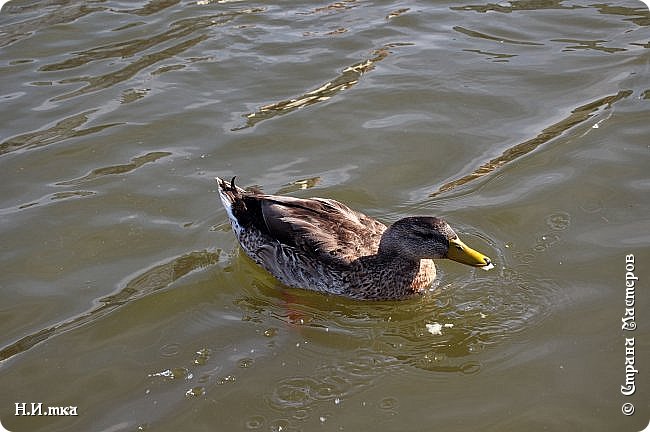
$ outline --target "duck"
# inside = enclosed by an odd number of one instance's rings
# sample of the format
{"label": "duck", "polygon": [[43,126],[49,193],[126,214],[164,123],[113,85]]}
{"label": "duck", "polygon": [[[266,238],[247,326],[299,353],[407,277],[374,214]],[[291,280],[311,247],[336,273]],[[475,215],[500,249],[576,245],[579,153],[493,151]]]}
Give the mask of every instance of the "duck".
{"label": "duck", "polygon": [[303,289],[360,300],[400,300],[426,293],[436,276],[435,259],[449,259],[473,267],[489,270],[495,267],[490,258],[464,244],[443,218],[430,216],[411,216],[400,219],[388,226],[333,199],[321,198],[302,198],[265,194],[258,190],[245,190],[236,185],[234,176],[229,182],[217,177],[218,192],[234,233],[245,254],[287,287]]}

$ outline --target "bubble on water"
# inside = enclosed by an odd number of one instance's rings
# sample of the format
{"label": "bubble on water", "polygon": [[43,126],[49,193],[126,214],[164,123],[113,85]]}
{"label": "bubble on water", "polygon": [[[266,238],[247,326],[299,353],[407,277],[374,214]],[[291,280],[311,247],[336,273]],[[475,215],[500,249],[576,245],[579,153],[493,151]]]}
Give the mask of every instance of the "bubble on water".
{"label": "bubble on water", "polygon": [[558,231],[564,230],[568,228],[571,223],[571,218],[569,214],[565,212],[557,212],[547,216],[545,221],[546,221],[547,226],[553,230]]}
{"label": "bubble on water", "polygon": [[197,386],[192,388],[191,388],[185,392],[186,397],[197,397],[201,396],[205,394],[205,388],[201,386]]}
{"label": "bubble on water", "polygon": [[228,375],[226,376],[217,378],[216,382],[218,385],[222,385],[230,383],[234,383],[236,381],[236,377],[232,375]]}
{"label": "bubble on water", "polygon": [[211,350],[207,348],[201,348],[201,349],[195,352],[195,354],[193,362],[195,365],[205,365],[208,361],[211,355]]}
{"label": "bubble on water", "polygon": [[191,379],[193,375],[187,368],[181,367],[176,368],[168,369],[158,372],[151,373],[147,376],[152,377],[161,377],[169,380],[184,379]]}
{"label": "bubble on water", "polygon": [[379,408],[385,411],[395,411],[398,405],[398,402],[397,398],[391,397],[387,397],[382,399],[379,403]]}
{"label": "bubble on water", "polygon": [[292,426],[289,420],[285,419],[278,419],[271,422],[270,426],[270,430],[273,432],[293,432],[299,430]]}
{"label": "bubble on water", "polygon": [[264,336],[271,338],[272,337],[276,336],[278,332],[277,328],[270,328],[268,329],[267,329],[263,332]]}
{"label": "bubble on water", "polygon": [[559,236],[555,234],[542,234],[536,241],[535,245],[534,245],[533,249],[538,252],[542,252],[550,248],[561,240]]}
{"label": "bubble on water", "polygon": [[245,422],[245,427],[250,430],[258,430],[263,428],[266,422],[266,418],[260,415],[255,415],[251,417]]}
{"label": "bubble on water", "polygon": [[271,397],[271,402],[274,407],[279,409],[294,408],[303,408],[308,406],[314,401],[312,388],[316,385],[313,380],[309,378],[302,378],[296,377],[286,379],[280,382],[276,387]]}
{"label": "bubble on water", "polygon": [[251,358],[244,358],[239,360],[238,365],[239,368],[248,368],[252,366],[254,362],[255,361]]}

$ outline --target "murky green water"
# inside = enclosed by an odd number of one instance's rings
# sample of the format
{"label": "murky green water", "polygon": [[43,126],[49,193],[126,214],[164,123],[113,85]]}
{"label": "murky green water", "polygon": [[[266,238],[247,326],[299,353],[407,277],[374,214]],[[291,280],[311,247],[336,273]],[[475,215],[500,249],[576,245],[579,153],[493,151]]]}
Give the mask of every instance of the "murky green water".
{"label": "murky green water", "polygon": [[[650,216],[650,51],[650,13],[641,2],[531,1],[369,2],[134,1],[9,1],[0,13],[0,359],[0,421],[11,431],[135,431],[139,430],[388,431],[640,431],[650,421]],[[436,293],[402,302],[359,302],[285,289],[240,253],[215,192],[213,177],[238,175],[242,185],[259,185],[269,193],[336,198],[387,223],[412,214],[445,216],[468,243],[492,257],[498,269],[483,273],[452,262],[440,262]],[[624,330],[626,258],[634,254],[636,330]],[[77,416],[16,416],[16,402],[51,407],[76,407]],[[634,338],[635,393],[624,397],[626,338]],[[634,416],[621,413],[625,402],[635,405]]]}

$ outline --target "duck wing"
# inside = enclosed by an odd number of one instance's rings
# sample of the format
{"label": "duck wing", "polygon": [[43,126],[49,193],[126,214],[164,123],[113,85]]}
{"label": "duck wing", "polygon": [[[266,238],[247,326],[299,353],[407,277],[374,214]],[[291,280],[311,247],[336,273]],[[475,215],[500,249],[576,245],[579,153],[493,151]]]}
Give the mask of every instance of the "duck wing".
{"label": "duck wing", "polygon": [[359,257],[376,253],[382,233],[386,230],[386,226],[381,223],[334,200],[319,198],[302,199],[290,197],[267,195],[257,195],[264,223],[269,235],[284,244],[293,247],[300,253],[311,256],[322,261],[339,264],[348,264]]}

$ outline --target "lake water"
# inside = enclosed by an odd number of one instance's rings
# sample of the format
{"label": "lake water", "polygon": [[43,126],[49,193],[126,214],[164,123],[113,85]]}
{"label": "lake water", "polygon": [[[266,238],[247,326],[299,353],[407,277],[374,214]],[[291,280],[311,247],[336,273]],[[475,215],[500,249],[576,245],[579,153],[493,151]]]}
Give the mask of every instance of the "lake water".
{"label": "lake water", "polygon": [[[640,1],[530,0],[509,1],[464,0],[435,2],[171,0],[130,1],[18,0],[5,4],[0,15],[0,421],[10,431],[434,431],[640,431],[650,422],[650,25],[650,12]],[[235,176],[242,186],[259,186],[267,193],[335,198],[388,224],[409,214],[444,216],[468,244],[492,257],[497,269],[486,273],[450,261],[438,262],[440,276],[430,294],[402,302],[360,302],[284,288],[241,253],[217,196],[213,176]],[[75,408],[76,416],[16,416],[22,403]],[[625,396],[626,362],[635,364],[627,379],[636,391]]]}

